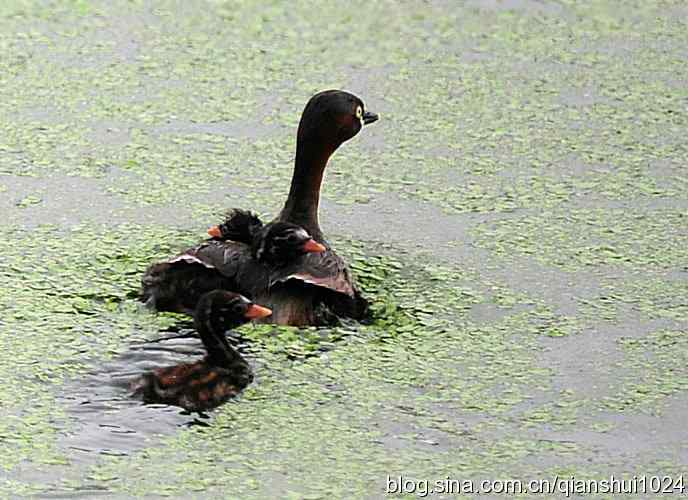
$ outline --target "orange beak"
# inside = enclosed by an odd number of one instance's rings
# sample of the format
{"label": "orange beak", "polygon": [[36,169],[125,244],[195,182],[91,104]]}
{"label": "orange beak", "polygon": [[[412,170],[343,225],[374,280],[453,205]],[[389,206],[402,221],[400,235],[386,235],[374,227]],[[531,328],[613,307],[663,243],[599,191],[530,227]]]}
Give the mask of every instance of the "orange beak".
{"label": "orange beak", "polygon": [[215,225],[208,229],[207,233],[212,237],[219,238],[222,236],[222,233],[219,226]]}
{"label": "orange beak", "polygon": [[322,252],[326,250],[325,246],[317,242],[313,239],[311,239],[306,242],[302,248],[304,252],[311,253],[318,253]]}
{"label": "orange beak", "polygon": [[250,319],[254,319],[266,317],[272,315],[272,310],[268,308],[255,304],[251,304],[244,315],[245,318]]}

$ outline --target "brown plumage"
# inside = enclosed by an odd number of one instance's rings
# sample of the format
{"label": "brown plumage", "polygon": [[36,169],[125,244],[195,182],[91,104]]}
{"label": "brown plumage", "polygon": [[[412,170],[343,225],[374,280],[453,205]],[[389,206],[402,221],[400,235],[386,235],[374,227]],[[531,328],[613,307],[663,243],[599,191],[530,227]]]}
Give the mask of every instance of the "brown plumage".
{"label": "brown plumage", "polygon": [[253,377],[248,363],[229,344],[225,335],[226,331],[254,319],[262,318],[270,314],[270,310],[252,303],[244,297],[236,293],[218,290],[205,293],[198,302],[194,316],[195,325],[208,354],[201,360],[191,363],[161,368],[145,374],[131,384],[132,393],[147,403],[159,403],[179,406],[190,411],[203,411],[216,407],[236,395],[252,381]]}
{"label": "brown plumage", "polygon": [[202,293],[216,286],[240,292],[273,309],[273,314],[268,321],[280,324],[299,325],[322,324],[334,315],[362,319],[367,313],[367,302],[356,289],[348,267],[325,240],[318,222],[319,194],[325,168],[330,157],[341,144],[356,135],[364,125],[377,120],[377,115],[366,111],[363,103],[357,96],[338,90],[320,92],[312,97],[304,110],[298,129],[295,165],[289,195],[283,209],[274,221],[298,225],[304,228],[314,240],[325,247],[325,251],[303,255],[279,266],[272,266],[253,258],[253,245],[241,241],[213,239],[195,246],[169,261],[151,266],[142,279],[142,297],[148,304],[159,310],[189,312]]}

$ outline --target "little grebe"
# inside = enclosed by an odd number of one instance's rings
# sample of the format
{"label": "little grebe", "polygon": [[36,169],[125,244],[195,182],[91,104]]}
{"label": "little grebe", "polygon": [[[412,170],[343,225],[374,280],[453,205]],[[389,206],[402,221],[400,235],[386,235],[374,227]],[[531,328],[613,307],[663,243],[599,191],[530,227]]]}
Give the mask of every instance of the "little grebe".
{"label": "little grebe", "polygon": [[[355,136],[364,125],[375,122],[379,116],[364,109],[364,103],[357,97],[341,90],[329,90],[317,94],[310,99],[304,110],[298,127],[295,165],[289,195],[283,209],[274,221],[299,225],[325,247],[325,251],[310,253],[276,270],[272,269],[253,258],[252,245],[244,241],[213,239],[191,248],[171,260],[151,266],[142,277],[142,298],[158,310],[185,312],[198,300],[198,290],[208,290],[218,287],[238,291],[274,309],[270,322],[297,326],[323,323],[323,318],[317,313],[325,308],[330,312],[322,317],[345,316],[361,320],[367,314],[367,302],[355,287],[348,266],[331,248],[324,238],[318,222],[319,194],[325,168],[330,157],[341,144]],[[193,281],[193,289],[186,286],[187,281]]]}
{"label": "little grebe", "polygon": [[[229,250],[242,243],[250,250],[249,257],[260,265],[252,266],[253,282],[263,281],[265,288],[269,288],[272,282],[278,280],[285,266],[298,261],[305,254],[326,251],[325,246],[314,241],[305,230],[294,224],[278,222],[273,222],[263,226],[257,216],[249,212],[233,209],[222,224],[211,227],[207,233],[214,238],[208,241],[206,245],[222,242],[230,242]],[[199,259],[187,252],[175,259],[152,266],[147,272],[145,279],[156,283],[156,307],[160,310],[170,310],[192,314],[199,298],[210,289],[220,289],[235,290],[237,286],[235,282],[217,271],[216,267],[207,265],[207,260]],[[228,252],[228,258],[236,258],[237,252]],[[216,252],[210,256],[217,257],[220,255]]]}
{"label": "little grebe", "polygon": [[142,398],[145,403],[159,403],[179,406],[190,411],[202,411],[216,407],[237,394],[252,381],[253,376],[249,365],[238,352],[229,345],[225,335],[225,331],[239,326],[251,320],[265,317],[271,314],[270,309],[254,304],[244,297],[236,293],[220,290],[205,293],[198,302],[194,316],[194,323],[208,354],[201,361],[157,369],[142,376],[131,384],[134,395]]}
{"label": "little grebe", "polygon": [[296,224],[274,221],[264,226],[256,214],[238,209],[233,209],[223,224],[212,226],[207,233],[214,238],[224,241],[229,240],[250,244],[253,258],[274,268],[279,268],[294,262],[300,257],[308,253],[319,253],[326,250],[325,246],[315,241],[306,230]]}
{"label": "little grebe", "polygon": [[263,223],[255,213],[241,209],[235,208],[230,210],[226,214],[225,219],[223,223],[210,227],[207,233],[212,237],[223,241],[230,240],[251,245],[254,237],[259,230],[263,227]]}

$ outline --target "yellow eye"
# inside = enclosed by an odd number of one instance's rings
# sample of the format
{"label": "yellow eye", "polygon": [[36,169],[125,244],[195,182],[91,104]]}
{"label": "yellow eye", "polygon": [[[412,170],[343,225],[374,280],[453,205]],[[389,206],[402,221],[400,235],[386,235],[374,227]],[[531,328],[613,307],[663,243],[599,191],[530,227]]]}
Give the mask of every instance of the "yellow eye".
{"label": "yellow eye", "polygon": [[363,114],[363,110],[362,110],[361,106],[358,106],[356,110],[356,116],[359,120],[362,119]]}

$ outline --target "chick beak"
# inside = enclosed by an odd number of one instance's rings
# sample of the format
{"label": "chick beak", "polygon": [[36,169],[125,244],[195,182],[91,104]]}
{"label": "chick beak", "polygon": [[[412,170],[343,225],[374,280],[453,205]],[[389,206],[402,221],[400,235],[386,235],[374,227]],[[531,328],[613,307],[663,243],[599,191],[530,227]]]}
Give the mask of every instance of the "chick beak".
{"label": "chick beak", "polygon": [[363,123],[365,124],[369,124],[374,122],[378,120],[379,119],[379,115],[368,111],[365,111],[362,118],[363,118]]}
{"label": "chick beak", "polygon": [[304,252],[311,253],[319,253],[325,251],[326,247],[320,243],[317,242],[313,239],[309,239],[302,247]]}
{"label": "chick beak", "polygon": [[250,319],[254,319],[266,317],[272,315],[272,310],[268,308],[255,304],[251,304],[248,308],[244,315],[245,318]]}
{"label": "chick beak", "polygon": [[222,236],[222,233],[219,227],[220,226],[215,225],[208,229],[207,233],[212,237],[219,238]]}

